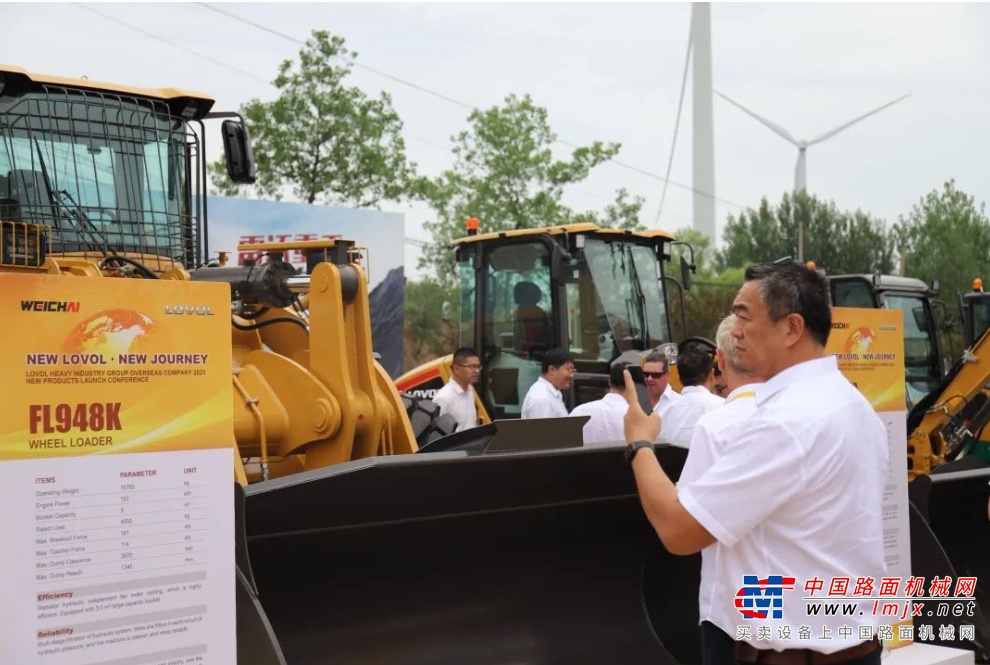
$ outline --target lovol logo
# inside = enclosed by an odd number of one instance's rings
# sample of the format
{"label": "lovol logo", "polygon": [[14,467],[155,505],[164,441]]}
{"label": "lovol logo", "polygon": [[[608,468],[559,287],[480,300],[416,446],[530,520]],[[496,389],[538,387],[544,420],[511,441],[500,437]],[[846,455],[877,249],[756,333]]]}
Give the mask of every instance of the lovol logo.
{"label": "lovol logo", "polygon": [[21,307],[22,311],[52,312],[80,312],[80,303],[77,301],[53,301],[31,300],[21,300]]}
{"label": "lovol logo", "polygon": [[165,315],[198,315],[213,316],[214,314],[211,306],[199,305],[189,306],[191,305],[165,305]]}

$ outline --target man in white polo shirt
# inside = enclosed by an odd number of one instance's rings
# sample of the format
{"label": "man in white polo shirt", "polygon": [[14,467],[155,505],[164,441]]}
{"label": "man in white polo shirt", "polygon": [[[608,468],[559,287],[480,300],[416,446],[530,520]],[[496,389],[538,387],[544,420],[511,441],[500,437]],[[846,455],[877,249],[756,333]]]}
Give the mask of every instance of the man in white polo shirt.
{"label": "man in white polo shirt", "polygon": [[541,365],[541,375],[526,393],[521,410],[521,419],[565,417],[569,416],[562,392],[569,388],[575,373],[575,368],[572,356],[567,352],[560,349],[552,349],[544,355]]}
{"label": "man in white polo shirt", "polygon": [[[816,579],[827,585],[836,578],[881,580],[885,573],[882,508],[889,456],[886,429],[870,404],[839,371],[836,359],[824,351],[832,325],[828,278],[793,261],[747,267],[744,283],[734,301],[736,352],[740,365],[767,378],[755,391],[756,411],[701,476],[674,485],[659,464],[652,445],[662,425],[657,414],[646,415],[638,405],[631,379],[627,374],[625,432],[630,459],[645,514],[670,553],[689,556],[718,541],[721,548],[712,594],[711,618],[716,625],[735,626],[734,661],[772,665],[832,664],[880,665],[881,647],[876,639],[863,639],[862,627],[875,633],[882,619],[873,614],[873,598],[842,601],[858,605],[852,615],[810,616],[803,597],[811,594],[805,585]],[[794,579],[793,587],[777,585],[778,596],[762,596],[762,591],[781,577]],[[773,606],[760,608],[752,599],[756,591]]]}
{"label": "man in white polo shirt", "polygon": [[714,372],[714,359],[708,349],[695,344],[679,347],[677,363],[678,371],[683,387],[680,393],[681,398],[670,406],[665,415],[660,414],[664,424],[660,439],[684,447],[689,447],[693,431],[698,420],[702,415],[723,405],[724,399],[712,393],[709,387],[713,384]]}
{"label": "man in white polo shirt", "polygon": [[438,391],[432,400],[440,406],[440,414],[450,414],[457,423],[457,430],[459,431],[475,427],[478,423],[478,418],[475,397],[474,385],[478,383],[482,367],[479,355],[471,348],[464,347],[456,350],[452,358],[452,376],[449,382]]}
{"label": "man in white polo shirt", "polygon": [[571,416],[588,415],[589,419],[583,427],[583,443],[620,442],[624,440],[624,416],[628,407],[624,394],[624,370],[628,363],[615,361],[610,368],[609,379],[609,391],[600,399],[586,402],[575,407],[571,412]]}
{"label": "man in white polo shirt", "polygon": [[641,362],[647,390],[651,402],[654,406],[654,410],[662,417],[666,416],[667,411],[674,402],[682,396],[669,385],[669,379],[670,359],[659,349],[652,349],[642,357]]}
{"label": "man in white polo shirt", "polygon": [[[735,314],[731,314],[722,320],[716,332],[716,363],[727,391],[724,405],[702,414],[696,422],[690,444],[690,451],[679,478],[678,484],[687,484],[701,477],[723,453],[725,448],[740,431],[746,421],[756,410],[755,389],[762,381],[761,377],[745,369],[740,365],[736,351],[736,340],[731,334],[736,322]],[[701,550],[702,560],[699,595],[699,623],[701,630],[702,665],[716,665],[733,661],[735,625],[718,625],[718,619],[713,612],[714,606],[719,599],[715,597],[719,563],[724,555],[724,548],[717,541]]]}

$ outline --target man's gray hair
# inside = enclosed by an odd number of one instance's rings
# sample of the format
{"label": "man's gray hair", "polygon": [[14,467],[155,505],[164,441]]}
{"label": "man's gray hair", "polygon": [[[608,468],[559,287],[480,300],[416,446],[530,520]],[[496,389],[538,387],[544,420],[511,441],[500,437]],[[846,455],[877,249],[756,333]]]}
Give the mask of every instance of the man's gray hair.
{"label": "man's gray hair", "polygon": [[645,365],[647,363],[662,363],[666,371],[669,367],[669,359],[666,354],[658,349],[651,349],[641,357],[641,365]]}
{"label": "man's gray hair", "polygon": [[736,339],[731,333],[732,329],[736,323],[736,314],[730,314],[721,321],[716,332],[716,347],[723,352],[727,364],[737,373],[748,376],[750,373],[740,366],[736,352]]}

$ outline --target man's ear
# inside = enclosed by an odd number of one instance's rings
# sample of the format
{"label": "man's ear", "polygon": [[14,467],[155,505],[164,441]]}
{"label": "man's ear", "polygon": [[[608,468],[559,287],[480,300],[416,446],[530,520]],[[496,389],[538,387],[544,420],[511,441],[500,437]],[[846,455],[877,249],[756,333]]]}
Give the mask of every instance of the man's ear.
{"label": "man's ear", "polygon": [[716,349],[716,364],[720,372],[724,375],[726,367],[725,355],[723,349]]}
{"label": "man's ear", "polygon": [[785,344],[789,347],[794,345],[802,338],[805,333],[805,322],[802,316],[796,313],[791,313],[786,316],[783,322],[785,325]]}

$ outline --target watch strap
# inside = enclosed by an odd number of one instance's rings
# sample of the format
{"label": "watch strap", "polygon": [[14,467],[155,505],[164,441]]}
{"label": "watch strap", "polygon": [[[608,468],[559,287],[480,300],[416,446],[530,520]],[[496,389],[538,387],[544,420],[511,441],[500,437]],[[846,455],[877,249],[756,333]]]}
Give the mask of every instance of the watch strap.
{"label": "watch strap", "polygon": [[625,453],[625,457],[627,462],[631,463],[639,449],[648,447],[652,449],[653,447],[653,443],[645,440],[637,440],[627,445]]}

